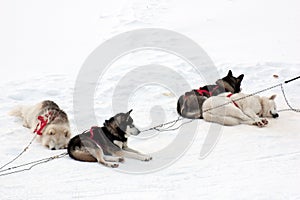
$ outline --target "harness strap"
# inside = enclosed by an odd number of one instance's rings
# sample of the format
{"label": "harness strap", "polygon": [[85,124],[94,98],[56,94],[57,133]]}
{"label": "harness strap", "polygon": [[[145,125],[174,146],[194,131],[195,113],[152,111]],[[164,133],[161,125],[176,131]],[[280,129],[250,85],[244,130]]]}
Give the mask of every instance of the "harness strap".
{"label": "harness strap", "polygon": [[212,96],[212,92],[210,92],[206,90],[204,90],[200,88],[201,89],[196,90],[202,97],[204,92],[205,93],[209,95],[210,96]]}
{"label": "harness strap", "polygon": [[[236,102],[232,100],[232,102],[238,109],[239,107]],[[226,96],[229,98],[234,94],[231,93]]]}
{"label": "harness strap", "polygon": [[93,141],[94,139],[94,135],[93,128],[97,127],[96,126],[92,126],[90,129],[90,137]]}
{"label": "harness strap", "polygon": [[205,90],[200,87],[198,90],[196,90],[202,97],[204,93],[208,94],[210,98],[212,96],[215,91],[216,90],[220,87],[218,85],[214,87],[212,91]]}
{"label": "harness strap", "polygon": [[50,112],[46,113],[43,117],[43,115],[38,116],[37,118],[39,121],[39,123],[37,124],[35,129],[34,132],[35,133],[38,135],[42,135],[42,132],[45,127],[52,121],[54,120],[56,116],[53,115],[53,112]]}

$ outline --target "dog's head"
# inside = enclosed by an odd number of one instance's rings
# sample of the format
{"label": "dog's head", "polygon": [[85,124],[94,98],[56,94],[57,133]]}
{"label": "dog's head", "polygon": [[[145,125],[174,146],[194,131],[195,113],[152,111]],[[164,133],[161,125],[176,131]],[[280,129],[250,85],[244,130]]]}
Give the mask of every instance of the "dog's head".
{"label": "dog's head", "polygon": [[241,90],[241,83],[243,79],[244,75],[244,74],[239,75],[241,76],[235,77],[234,77],[231,70],[230,69],[227,75],[228,76],[223,77],[223,78],[216,81],[216,84],[220,86],[225,88],[227,92],[235,93],[239,93]]}
{"label": "dog's head", "polygon": [[133,123],[133,119],[131,118],[130,114],[132,111],[131,109],[129,112],[125,113],[120,113],[116,115],[110,119],[105,121],[104,126],[108,128],[110,132],[116,136],[121,137],[127,138],[131,135],[138,135],[140,132],[135,126]]}
{"label": "dog's head", "polygon": [[63,149],[67,148],[67,146],[71,136],[70,129],[70,128],[67,124],[61,123],[59,124],[51,124],[47,125],[43,131],[42,138],[41,136],[42,143],[43,145],[48,147],[49,149],[54,150]]}
{"label": "dog's head", "polygon": [[272,95],[271,97],[263,97],[259,98],[261,99],[262,112],[261,116],[264,117],[268,117],[272,118],[271,117],[275,118],[279,117],[279,115],[276,109],[276,105],[274,100],[276,97],[276,95]]}

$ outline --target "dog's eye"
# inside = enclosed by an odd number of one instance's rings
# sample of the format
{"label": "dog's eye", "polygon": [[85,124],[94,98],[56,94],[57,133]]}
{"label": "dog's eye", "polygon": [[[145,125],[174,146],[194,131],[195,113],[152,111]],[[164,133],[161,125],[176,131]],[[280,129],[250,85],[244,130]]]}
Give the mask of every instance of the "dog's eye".
{"label": "dog's eye", "polygon": [[55,134],[52,130],[51,132],[50,130],[49,135],[55,135]]}
{"label": "dog's eye", "polygon": [[64,133],[65,137],[68,137],[69,134],[68,130],[65,130]]}

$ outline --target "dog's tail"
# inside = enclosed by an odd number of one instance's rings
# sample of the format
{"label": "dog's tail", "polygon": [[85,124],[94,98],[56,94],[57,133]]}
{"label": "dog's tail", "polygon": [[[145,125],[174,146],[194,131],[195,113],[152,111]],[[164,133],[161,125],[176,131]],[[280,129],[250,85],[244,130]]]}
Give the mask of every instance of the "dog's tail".
{"label": "dog's tail", "polygon": [[23,111],[22,113],[23,109],[23,106],[18,106],[14,108],[8,113],[10,116],[20,117],[23,117]]}
{"label": "dog's tail", "polygon": [[182,115],[182,108],[184,105],[183,106],[184,102],[184,97],[182,96],[181,95],[177,102],[177,111],[179,115]]}

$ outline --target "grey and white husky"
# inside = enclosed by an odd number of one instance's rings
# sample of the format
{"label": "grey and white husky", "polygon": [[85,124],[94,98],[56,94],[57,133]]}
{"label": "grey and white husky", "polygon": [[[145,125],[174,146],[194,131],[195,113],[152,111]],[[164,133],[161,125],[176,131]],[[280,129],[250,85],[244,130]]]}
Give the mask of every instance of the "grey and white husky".
{"label": "grey and white husky", "polygon": [[141,132],[133,125],[133,120],[130,116],[131,110],[126,113],[120,113],[109,119],[104,121],[103,127],[93,127],[81,134],[76,136],[71,139],[68,145],[68,153],[70,157],[76,160],[90,162],[97,162],[109,167],[118,167],[118,164],[113,162],[124,162],[124,157],[137,159],[143,161],[148,161],[152,159],[152,157],[147,155],[142,154],[137,151],[132,149],[127,146],[127,139],[132,135],[137,135]]}

